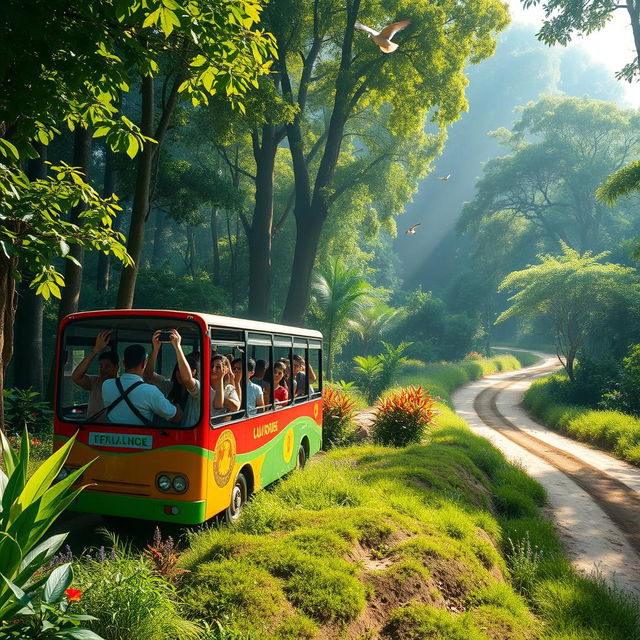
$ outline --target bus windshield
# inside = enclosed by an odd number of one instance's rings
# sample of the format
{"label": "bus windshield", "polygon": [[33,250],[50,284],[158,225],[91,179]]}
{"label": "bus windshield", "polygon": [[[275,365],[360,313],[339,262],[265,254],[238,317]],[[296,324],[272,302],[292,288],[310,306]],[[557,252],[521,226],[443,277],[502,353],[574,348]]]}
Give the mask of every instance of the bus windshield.
{"label": "bus windshield", "polygon": [[[181,348],[188,362],[196,367],[195,379],[199,380],[202,367],[202,339],[200,327],[194,322],[180,319],[159,317],[106,317],[72,320],[65,328],[61,340],[60,364],[58,394],[58,418],[67,422],[82,423],[111,423],[120,426],[140,426],[131,424],[122,424],[108,414],[103,402],[102,387],[104,381],[124,372],[123,356],[125,349],[131,345],[142,345],[147,356],[152,353],[152,336],[157,330],[162,330],[161,339],[165,339],[170,331],[175,329],[181,337]],[[177,357],[176,348],[172,343],[161,341],[157,354],[153,374],[147,381],[157,386],[170,401],[182,407],[183,417],[180,423],[173,423],[154,414],[151,426],[166,428],[193,428],[199,423],[202,413],[201,393],[189,397],[176,381]]]}

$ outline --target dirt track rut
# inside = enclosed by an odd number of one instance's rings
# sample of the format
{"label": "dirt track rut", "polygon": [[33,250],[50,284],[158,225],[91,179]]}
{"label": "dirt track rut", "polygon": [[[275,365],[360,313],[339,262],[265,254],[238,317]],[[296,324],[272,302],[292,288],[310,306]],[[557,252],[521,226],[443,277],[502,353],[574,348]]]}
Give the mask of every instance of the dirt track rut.
{"label": "dirt track rut", "polygon": [[454,394],[455,409],[478,434],[488,438],[512,460],[519,463],[547,489],[551,514],[569,555],[579,569],[586,572],[596,570],[611,583],[640,597],[640,470],[615,459],[607,454],[558,435],[532,420],[519,406],[522,395],[533,379],[558,368],[557,361],[544,353],[545,358],[541,364],[522,371],[488,377],[465,386]]}

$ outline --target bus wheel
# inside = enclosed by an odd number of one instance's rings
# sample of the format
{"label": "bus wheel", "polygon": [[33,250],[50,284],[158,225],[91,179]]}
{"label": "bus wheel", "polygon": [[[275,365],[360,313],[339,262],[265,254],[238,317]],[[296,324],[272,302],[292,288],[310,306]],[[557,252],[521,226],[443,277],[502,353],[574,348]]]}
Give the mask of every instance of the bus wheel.
{"label": "bus wheel", "polygon": [[305,466],[307,459],[306,452],[304,446],[300,443],[297,456],[296,467],[297,469],[301,469]]}
{"label": "bus wheel", "polygon": [[233,524],[238,520],[247,498],[248,491],[246,477],[241,473],[237,477],[232,491],[230,504],[225,511],[225,519],[227,523]]}

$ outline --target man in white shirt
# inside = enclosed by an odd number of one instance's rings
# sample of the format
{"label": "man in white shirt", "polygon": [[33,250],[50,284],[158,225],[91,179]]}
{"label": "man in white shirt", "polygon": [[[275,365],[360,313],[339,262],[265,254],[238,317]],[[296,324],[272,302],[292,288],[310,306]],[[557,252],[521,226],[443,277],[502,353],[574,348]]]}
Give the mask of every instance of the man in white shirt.
{"label": "man in white shirt", "polygon": [[135,425],[151,425],[154,414],[173,422],[179,423],[182,417],[182,409],[168,401],[160,390],[154,385],[144,382],[142,376],[147,361],[147,357],[144,346],[135,344],[126,348],[123,356],[125,371],[120,378],[106,380],[103,384],[102,393],[108,421],[112,423]]}

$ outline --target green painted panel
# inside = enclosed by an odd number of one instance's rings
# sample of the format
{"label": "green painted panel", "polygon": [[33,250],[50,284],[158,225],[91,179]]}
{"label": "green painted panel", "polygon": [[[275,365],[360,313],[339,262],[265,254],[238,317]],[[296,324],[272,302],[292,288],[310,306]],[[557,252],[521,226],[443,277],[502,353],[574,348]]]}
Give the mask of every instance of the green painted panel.
{"label": "green painted panel", "polygon": [[[70,510],[88,513],[93,513],[126,517],[156,521],[174,522],[181,524],[198,524],[205,521],[205,512],[206,504],[205,500],[190,502],[174,501],[170,499],[155,499],[132,496],[99,493],[90,491],[86,491],[81,493],[71,506]],[[176,506],[180,512],[175,515],[171,515],[164,512],[165,505]]]}

